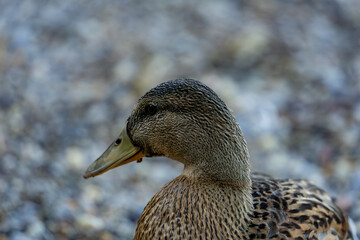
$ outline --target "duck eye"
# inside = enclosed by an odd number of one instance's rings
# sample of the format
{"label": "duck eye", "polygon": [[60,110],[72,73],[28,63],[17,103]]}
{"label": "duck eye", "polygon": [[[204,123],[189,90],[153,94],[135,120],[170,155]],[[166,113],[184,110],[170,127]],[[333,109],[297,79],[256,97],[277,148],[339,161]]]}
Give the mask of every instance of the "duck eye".
{"label": "duck eye", "polygon": [[152,104],[148,104],[145,109],[147,114],[149,115],[153,115],[156,114],[157,110],[157,107],[156,106]]}

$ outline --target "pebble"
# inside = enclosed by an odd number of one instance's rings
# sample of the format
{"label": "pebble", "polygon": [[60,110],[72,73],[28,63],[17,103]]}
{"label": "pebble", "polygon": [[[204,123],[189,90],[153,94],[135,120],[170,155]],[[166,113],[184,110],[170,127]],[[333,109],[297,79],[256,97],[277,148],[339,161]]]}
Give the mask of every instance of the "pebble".
{"label": "pebble", "polygon": [[70,148],[66,149],[66,157],[67,163],[70,169],[81,170],[83,170],[85,167],[85,161],[84,159],[82,150],[77,147],[68,147]]}
{"label": "pebble", "polygon": [[41,221],[37,220],[33,222],[32,222],[28,228],[27,227],[27,231],[26,231],[29,236],[33,238],[38,239],[42,237],[45,231],[45,227],[43,223]]}
{"label": "pebble", "polygon": [[99,230],[104,228],[104,221],[100,218],[87,214],[83,214],[81,215],[76,217],[77,224],[84,230]]}

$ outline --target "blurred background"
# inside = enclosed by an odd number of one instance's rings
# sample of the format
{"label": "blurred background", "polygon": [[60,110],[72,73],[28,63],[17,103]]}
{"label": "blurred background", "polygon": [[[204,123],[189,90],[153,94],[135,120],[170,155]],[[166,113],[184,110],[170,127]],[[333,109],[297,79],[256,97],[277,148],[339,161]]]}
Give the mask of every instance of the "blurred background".
{"label": "blurred background", "polygon": [[203,81],[217,92],[234,112],[249,144],[253,169],[281,178],[307,178],[337,198],[337,202],[354,220],[359,232],[360,223],[360,2],[355,0],[309,1],[254,0],[250,1],[167,1],[163,0],[145,1],[132,0],[78,1],[74,0],[52,1],[15,1],[0,1],[0,239],[132,239],[138,218],[147,202],[162,186],[180,173],[183,166],[169,159],[146,159],[140,164],[132,163],[95,178],[85,180],[81,177],[88,165],[97,158],[116,137],[138,98],[156,84],[173,78],[188,77]]}

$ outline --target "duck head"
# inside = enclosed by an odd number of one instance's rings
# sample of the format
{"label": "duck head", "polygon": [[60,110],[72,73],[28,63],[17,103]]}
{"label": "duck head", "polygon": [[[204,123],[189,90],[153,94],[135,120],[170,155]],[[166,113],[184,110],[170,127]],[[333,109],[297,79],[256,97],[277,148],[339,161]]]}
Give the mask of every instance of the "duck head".
{"label": "duck head", "polygon": [[119,136],[95,162],[89,166],[83,177],[87,178],[97,176],[109,170],[136,160],[140,160],[144,157],[163,156],[182,162],[185,166],[183,174],[195,177],[204,177],[226,180],[249,179],[248,151],[241,131],[235,119],[223,101],[210,88],[198,81],[187,79],[178,79],[163,83],[150,90],[140,99],[132,112]]}

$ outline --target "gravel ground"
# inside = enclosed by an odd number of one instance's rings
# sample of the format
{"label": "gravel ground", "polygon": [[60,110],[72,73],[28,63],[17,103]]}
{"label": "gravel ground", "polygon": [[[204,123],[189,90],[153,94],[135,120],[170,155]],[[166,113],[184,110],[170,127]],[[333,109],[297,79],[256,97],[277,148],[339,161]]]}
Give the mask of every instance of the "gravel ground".
{"label": "gravel ground", "polygon": [[360,68],[360,3],[356,0],[318,1],[303,0],[231,1],[121,1],[109,0],[94,2],[69,0],[57,1],[15,1],[0,1],[0,239],[126,239],[132,239],[137,220],[149,198],[163,185],[181,172],[182,165],[168,159],[146,159],[140,164],[132,163],[90,180],[81,178],[87,166],[100,155],[117,135],[138,98],[150,88],[161,82],[178,77],[191,77],[203,81],[215,90],[234,111],[249,143],[253,169],[278,177],[307,178],[336,196],[339,204],[354,220],[360,232]]}

